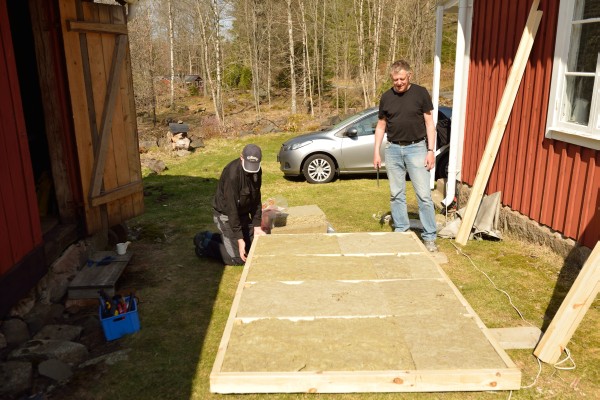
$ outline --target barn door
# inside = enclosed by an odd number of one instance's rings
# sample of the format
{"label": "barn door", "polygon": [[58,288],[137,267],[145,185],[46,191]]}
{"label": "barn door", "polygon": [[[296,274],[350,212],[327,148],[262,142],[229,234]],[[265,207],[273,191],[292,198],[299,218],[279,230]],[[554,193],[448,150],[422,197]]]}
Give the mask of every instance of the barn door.
{"label": "barn door", "polygon": [[91,234],[120,223],[143,212],[143,197],[133,88],[125,12],[123,6],[100,4],[78,0],[59,0],[64,45],[78,156],[85,208],[87,233]]}

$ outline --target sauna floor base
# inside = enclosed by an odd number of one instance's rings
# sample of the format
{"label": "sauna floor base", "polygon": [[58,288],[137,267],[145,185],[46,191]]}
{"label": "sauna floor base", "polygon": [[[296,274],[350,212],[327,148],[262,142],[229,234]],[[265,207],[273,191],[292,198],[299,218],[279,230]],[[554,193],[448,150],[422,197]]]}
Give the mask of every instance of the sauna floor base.
{"label": "sauna floor base", "polygon": [[256,238],[243,271],[210,378],[211,391],[217,393],[282,393],[301,392],[324,393],[518,390],[522,375],[414,233],[385,233],[313,234],[268,235]]}

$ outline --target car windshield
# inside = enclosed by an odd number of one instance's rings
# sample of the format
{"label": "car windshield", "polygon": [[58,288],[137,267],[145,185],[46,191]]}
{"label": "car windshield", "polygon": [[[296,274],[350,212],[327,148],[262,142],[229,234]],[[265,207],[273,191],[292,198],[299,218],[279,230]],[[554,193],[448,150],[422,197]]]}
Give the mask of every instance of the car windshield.
{"label": "car windshield", "polygon": [[332,127],[327,129],[328,130],[336,130],[355,121],[368,114],[374,111],[376,109],[372,108],[370,108],[362,111],[350,117],[343,120]]}

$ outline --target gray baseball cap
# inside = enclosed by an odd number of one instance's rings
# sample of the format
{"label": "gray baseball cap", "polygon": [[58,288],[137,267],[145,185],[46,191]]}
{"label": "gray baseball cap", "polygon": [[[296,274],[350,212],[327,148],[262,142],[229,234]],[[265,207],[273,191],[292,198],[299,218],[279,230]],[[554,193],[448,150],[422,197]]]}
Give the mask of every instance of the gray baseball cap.
{"label": "gray baseball cap", "polygon": [[261,167],[262,151],[257,145],[253,144],[249,144],[244,147],[242,154],[242,166],[245,171],[251,173],[255,173],[259,171]]}

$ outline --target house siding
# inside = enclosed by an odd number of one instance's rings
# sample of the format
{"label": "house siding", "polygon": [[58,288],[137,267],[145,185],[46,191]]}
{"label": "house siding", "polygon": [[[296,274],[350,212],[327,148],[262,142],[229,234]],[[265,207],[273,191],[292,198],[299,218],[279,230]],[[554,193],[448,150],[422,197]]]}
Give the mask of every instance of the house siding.
{"label": "house siding", "polygon": [[[600,152],[544,137],[554,53],[559,1],[541,0],[539,7],[543,15],[492,172],[485,193],[502,192],[502,204],[589,247],[593,247],[600,238]],[[473,7],[473,24],[468,87],[462,172],[462,182],[473,185],[508,77],[526,22],[532,2],[476,0]]]}
{"label": "house siding", "polygon": [[0,118],[1,122],[0,127],[0,278],[37,246],[42,243],[42,235],[34,183],[24,119],[22,109],[9,23],[5,0],[0,0]]}

